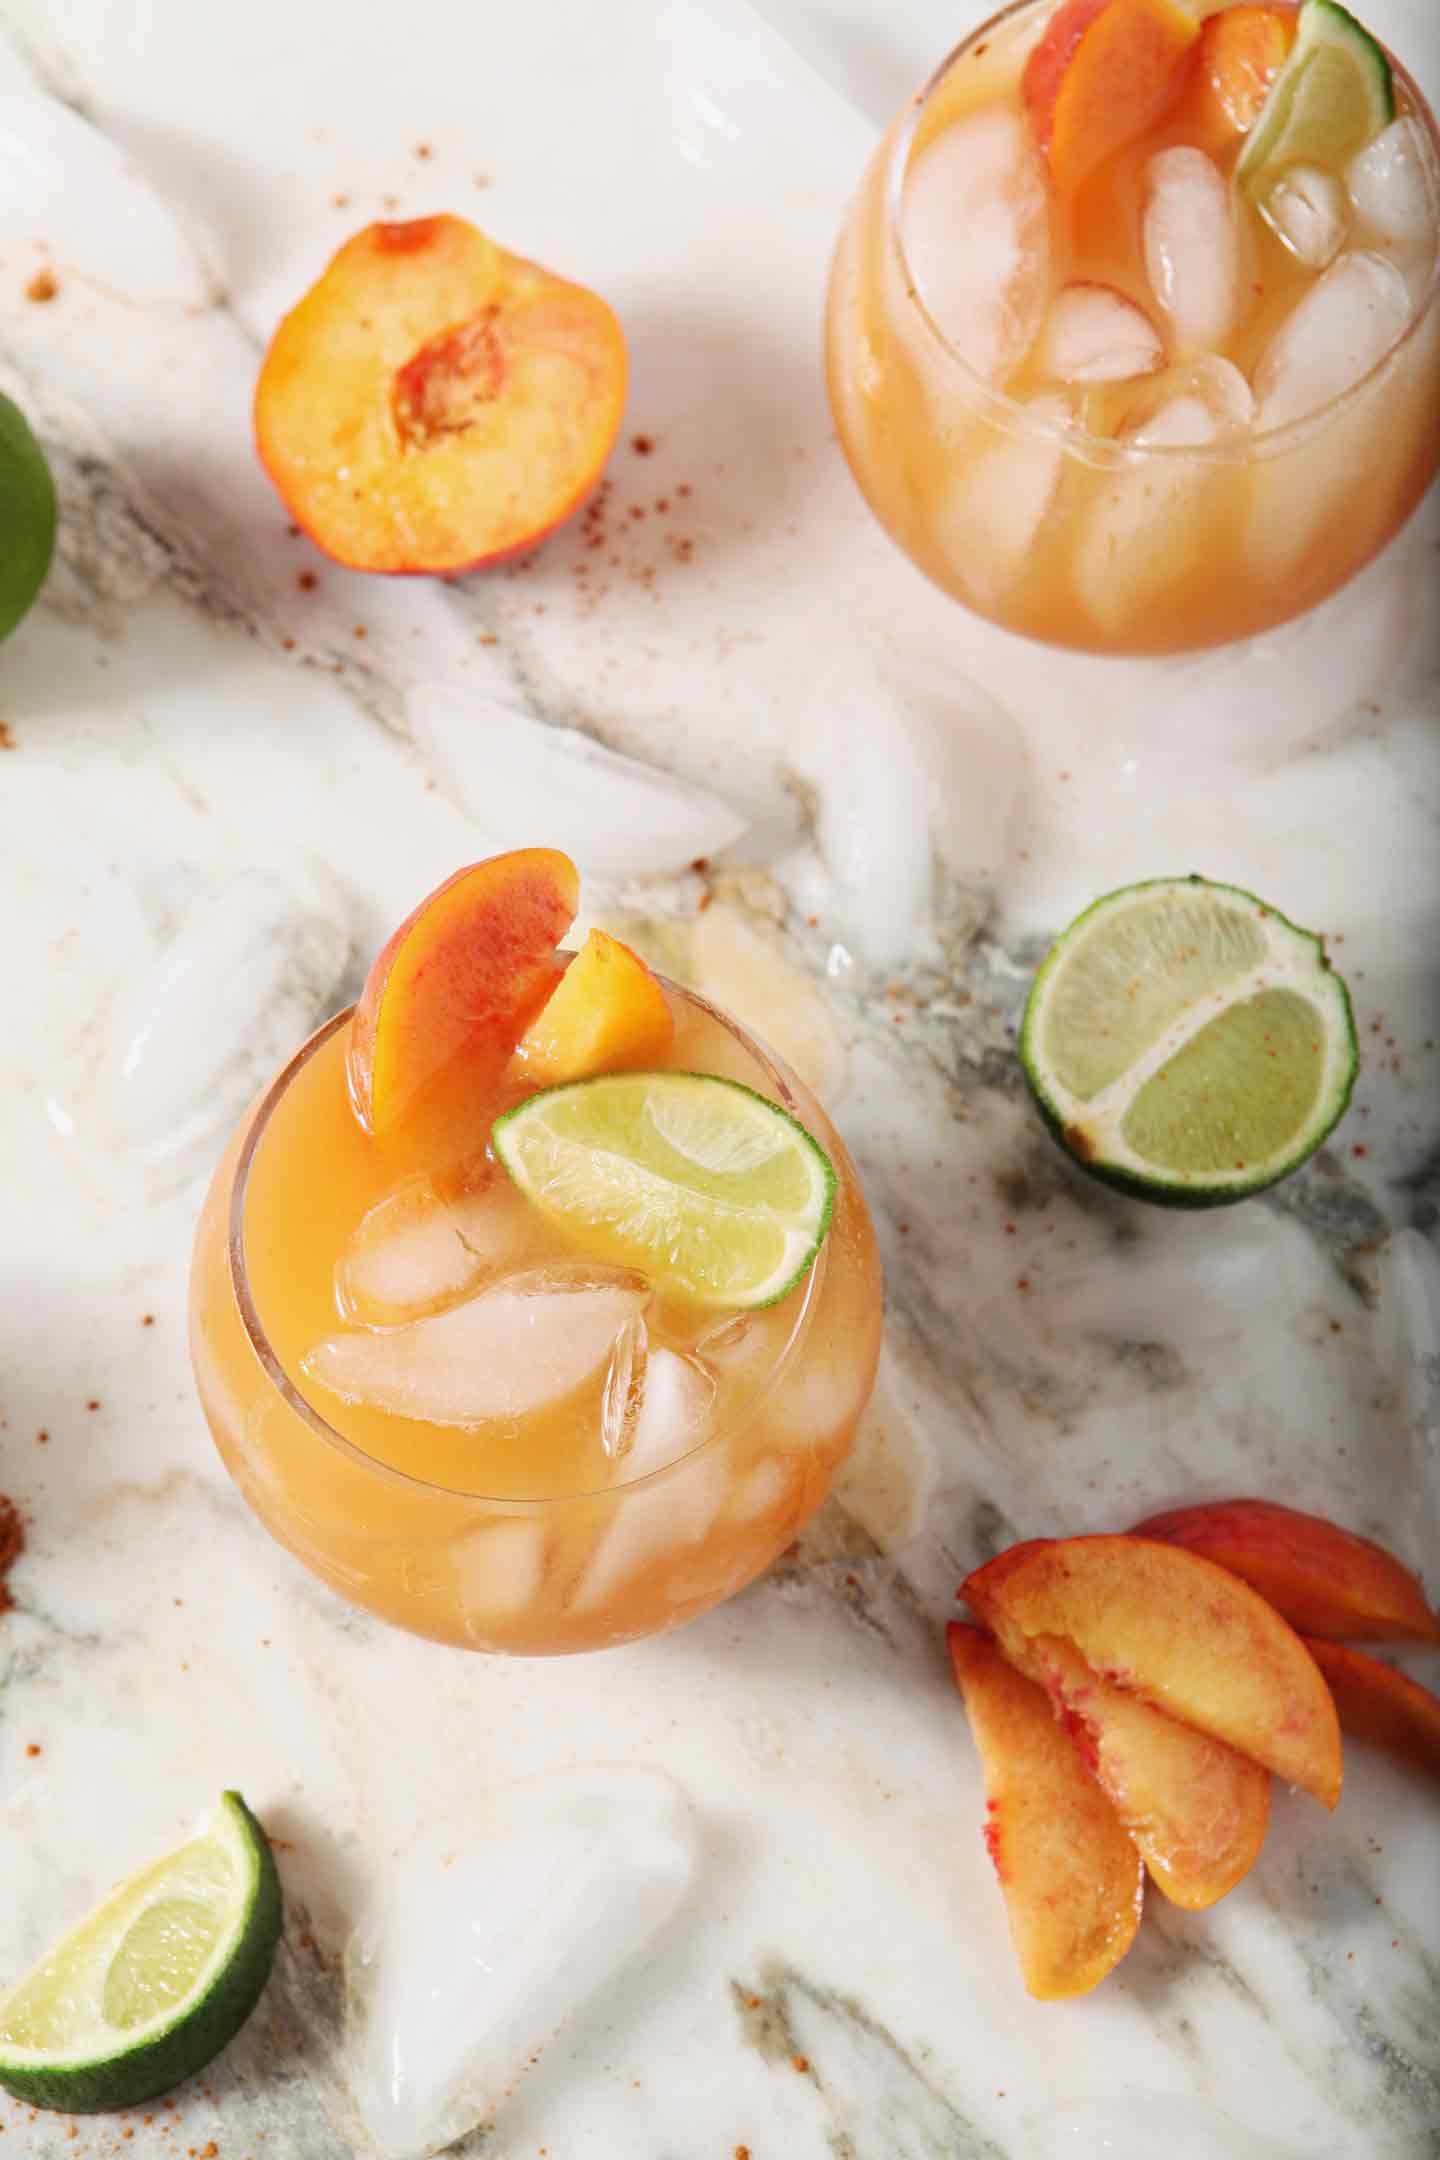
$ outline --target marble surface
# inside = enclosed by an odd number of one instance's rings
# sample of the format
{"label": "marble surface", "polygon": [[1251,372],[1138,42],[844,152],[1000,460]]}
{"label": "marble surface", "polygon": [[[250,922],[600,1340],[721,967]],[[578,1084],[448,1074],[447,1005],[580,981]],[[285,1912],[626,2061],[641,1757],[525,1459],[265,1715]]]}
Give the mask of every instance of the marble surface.
{"label": "marble surface", "polygon": [[[0,379],[42,430],[64,497],[60,554],[42,605],[0,653],[0,877],[7,1015],[0,1061],[0,1481],[28,1522],[0,1632],[0,1973],[16,1972],[107,1883],[179,1838],[222,1785],[240,1785],[279,1841],[291,1922],[263,2009],[204,2081],[125,2125],[0,2111],[6,2152],[329,2160],[364,2149],[353,2118],[336,1961],[374,1896],[438,1836],[474,1851],[515,1783],[610,1764],[670,1773],[692,1802],[699,1860],[681,1909],[647,1954],[576,2011],[472,2150],[491,2160],[918,2160],[1417,2159],[1440,2150],[1440,1855],[1433,1788],[1356,1745],[1336,1816],[1282,1791],[1258,1868],[1208,1915],[1151,1905],[1132,1955],[1092,1998],[1048,2007],[1023,1995],[983,1846],[977,1760],[944,1667],[940,1625],[962,1571],[1014,1536],[1121,1526],[1161,1504],[1242,1489],[1331,1513],[1430,1564],[1439,1514],[1440,627],[1435,496],[1373,570],[1314,616],[1258,643],[1201,659],[1105,664],[1016,645],[931,592],[868,521],[831,437],[817,361],[829,241],[884,111],[981,10],[855,0],[618,0],[613,8],[262,0],[224,11],[167,0],[0,0]],[[521,838],[572,846],[592,908],[771,1036],[823,1093],[858,1157],[886,1253],[891,1317],[880,1391],[853,1469],[797,1550],[743,1597],[672,1637],[589,1660],[507,1664],[425,1646],[349,1612],[267,1540],[221,1474],[191,1391],[183,1336],[187,1246],[207,1166],[260,1071],[349,990],[387,927],[456,863]],[[635,373],[597,550],[573,527],[521,565],[446,589],[342,574],[293,537],[251,454],[247,406],[274,319],[359,223],[450,207],[606,292],[627,324]],[[1354,1107],[1329,1148],[1272,1198],[1189,1221],[1103,1195],[1068,1172],[1022,1099],[1011,1043],[1029,971],[1050,934],[1098,890],[1193,868],[1255,888],[1330,937],[1356,997],[1366,1056]],[[1433,0],[1371,0],[1370,18],[1440,93]]]}

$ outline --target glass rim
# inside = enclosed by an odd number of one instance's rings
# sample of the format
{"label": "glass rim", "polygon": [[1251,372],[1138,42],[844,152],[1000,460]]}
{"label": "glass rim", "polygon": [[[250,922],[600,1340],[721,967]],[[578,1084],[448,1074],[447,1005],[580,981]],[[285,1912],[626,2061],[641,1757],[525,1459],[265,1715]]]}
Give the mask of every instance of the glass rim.
{"label": "glass rim", "polygon": [[1393,73],[1411,101],[1408,113],[1428,136],[1433,156],[1430,191],[1436,231],[1427,283],[1402,331],[1363,376],[1317,408],[1279,426],[1256,433],[1233,433],[1204,444],[1127,444],[1114,437],[1096,435],[1079,425],[1035,416],[1027,406],[978,373],[949,340],[928,310],[905,249],[902,227],[902,199],[914,138],[925,111],[953,67],[979,43],[1044,4],[1044,0],[1009,0],[951,48],[913,95],[909,109],[886,154],[883,195],[887,239],[901,271],[905,295],[932,340],[985,410],[985,417],[1022,435],[1053,440],[1097,466],[1133,465],[1152,459],[1163,465],[1248,463],[1258,455],[1275,458],[1309,438],[1329,419],[1360,399],[1419,331],[1440,295],[1440,126],[1414,78],[1399,60],[1384,47]]}
{"label": "glass rim", "polygon": [[[758,1390],[740,1412],[724,1420],[681,1455],[638,1478],[572,1492],[498,1495],[416,1476],[371,1453],[336,1428],[298,1389],[275,1351],[257,1308],[246,1263],[244,1219],[250,1172],[271,1116],[301,1070],[353,1015],[353,1004],[320,1024],[271,1080],[250,1115],[233,1173],[226,1215],[226,1263],[228,1280],[245,1336],[266,1378],[281,1399],[321,1441],[369,1473],[407,1488],[451,1501],[469,1500],[501,1512],[526,1512],[634,1493],[653,1487],[728,1440],[739,1426],[751,1424],[788,1370],[808,1329],[824,1283],[830,1242],[826,1236],[805,1279],[803,1293],[789,1331]],[[799,1102],[775,1056],[727,1014],[694,991],[659,974],[658,978],[667,993],[683,998],[725,1029],[755,1061],[785,1108],[803,1123]]]}

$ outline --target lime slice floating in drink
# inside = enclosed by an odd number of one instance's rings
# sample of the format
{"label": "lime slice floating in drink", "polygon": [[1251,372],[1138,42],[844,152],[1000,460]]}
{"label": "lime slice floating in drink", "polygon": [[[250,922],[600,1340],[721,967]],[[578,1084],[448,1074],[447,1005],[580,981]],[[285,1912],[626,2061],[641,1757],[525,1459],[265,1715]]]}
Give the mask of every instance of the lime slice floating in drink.
{"label": "lime slice floating in drink", "polygon": [[1395,117],[1392,71],[1385,51],[1336,0],[1303,0],[1295,42],[1244,145],[1236,169],[1237,182],[1251,195],[1261,195],[1283,168],[1307,162],[1335,172],[1364,147]]}
{"label": "lime slice floating in drink", "polygon": [[1041,966],[1027,1002],[1019,1048],[1025,1074],[1045,1121],[1070,1154],[1092,1175],[1141,1197],[1176,1206],[1209,1206],[1237,1200],[1269,1186],[1302,1164],[1335,1125],[1348,1103],[1359,1061],[1347,988],[1326,957],[1322,942],[1246,891],[1192,877],[1133,885],[1099,900],[1064,931]]}
{"label": "lime slice floating in drink", "polygon": [[21,411],[7,398],[0,394],[0,639],[7,637],[25,615],[43,584],[53,551],[57,517],[55,491],[47,463]]}
{"label": "lime slice floating in drink", "polygon": [[232,2039],[255,2005],[270,1970],[282,1919],[277,1871],[264,1833],[236,1792],[226,1792],[201,1835],[128,1879],[0,1999],[0,2086],[33,2106],[75,2113],[122,2109],[154,2097],[202,2069]]}
{"label": "lime slice floating in drink", "polygon": [[831,1220],[836,1178],[829,1158],[799,1122],[771,1101],[734,1081],[706,1075],[669,1071],[613,1074],[543,1090],[497,1120],[492,1133],[496,1152],[512,1178],[535,1204],[582,1235],[588,1250],[639,1265],[660,1282],[708,1305],[750,1309],[775,1302],[797,1283],[813,1263]]}

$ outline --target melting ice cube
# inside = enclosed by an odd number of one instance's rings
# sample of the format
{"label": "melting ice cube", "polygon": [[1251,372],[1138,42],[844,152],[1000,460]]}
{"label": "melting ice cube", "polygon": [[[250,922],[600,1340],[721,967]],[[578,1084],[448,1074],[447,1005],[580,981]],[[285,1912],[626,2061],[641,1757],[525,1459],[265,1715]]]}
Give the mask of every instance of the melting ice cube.
{"label": "melting ice cube", "polygon": [[1019,114],[989,109],[943,129],[915,159],[906,175],[902,216],[905,253],[927,311],[949,344],[980,376],[997,381],[1010,373],[1032,343],[1044,312],[1049,272],[1048,192],[1043,167]]}
{"label": "melting ice cube", "polygon": [[1440,219],[1440,198],[1434,166],[1423,133],[1414,119],[1405,117],[1385,128],[1345,169],[1345,184],[1363,240],[1370,246],[1401,256],[1433,256]]}
{"label": "melting ice cube", "polygon": [[416,740],[450,793],[496,847],[521,847],[539,829],[595,875],[625,877],[678,871],[699,857],[713,857],[734,843],[745,831],[745,820],[722,799],[664,770],[622,755],[576,729],[540,721],[472,692],[431,683],[410,692],[405,709]]}
{"label": "melting ice cube", "polygon": [[157,1189],[193,1173],[250,1099],[331,1005],[350,950],[344,898],[319,869],[295,882],[252,869],[196,897],[145,974],[123,988],[111,1014],[91,1088],[84,1098],[50,1105],[52,1119],[98,1166],[136,1169]]}
{"label": "melting ice cube", "polygon": [[1339,251],[1347,230],[1346,204],[1340,184],[1334,175],[1316,167],[1297,165],[1286,169],[1260,203],[1262,215],[1294,256],[1307,267],[1318,270],[1327,267]]}
{"label": "melting ice cube", "polygon": [[1146,166],[1143,253],[1152,290],[1169,319],[1179,352],[1212,350],[1223,341],[1235,314],[1239,283],[1239,247],[1229,191],[1217,167],[1202,151],[1181,145],[1158,153]]}
{"label": "melting ice cube", "polygon": [[510,1519],[500,1518],[468,1534],[454,1549],[458,1592],[468,1633],[481,1643],[487,1639],[493,1623],[521,1614],[538,1596],[545,1570],[545,1533],[539,1521],[517,1517]]}
{"label": "melting ice cube", "polygon": [[488,1835],[429,1829],[406,1857],[387,1871],[383,1891],[346,1952],[353,2018],[347,2045],[353,2094],[370,2150],[381,2160],[422,2160],[494,2116],[522,2076],[564,2026],[598,2000],[613,2008],[612,1991],[675,1915],[694,1877],[697,1839],[692,1811],[682,1789],[664,1773],[641,1767],[585,1767],[515,1786],[486,1805]]}
{"label": "melting ice cube", "polygon": [[1195,508],[1214,475],[1202,461],[1146,458],[1146,450],[1200,448],[1243,430],[1253,410],[1253,397],[1242,373],[1220,356],[1204,355],[1158,384],[1149,410],[1126,426],[1121,438],[1140,455],[1107,476],[1087,519],[1075,557],[1076,584],[1097,619],[1109,626],[1132,620],[1170,578],[1183,573],[1185,550],[1196,533]]}
{"label": "melting ice cube", "polygon": [[1410,319],[1411,305],[1406,281],[1392,263],[1380,255],[1364,251],[1344,254],[1318,280],[1275,335],[1260,360],[1254,378],[1260,428],[1281,427],[1328,403],[1367,375],[1398,339]]}
{"label": "melting ice cube", "polygon": [[625,1322],[614,1344],[602,1399],[601,1438],[605,1453],[612,1459],[622,1459],[632,1449],[640,1401],[643,1396],[648,1360],[648,1333],[643,1317],[637,1314]]}
{"label": "melting ice cube", "polygon": [[569,1263],[538,1267],[512,1276],[447,1311],[391,1328],[355,1330],[324,1340],[301,1361],[305,1373],[345,1400],[416,1419],[464,1426],[488,1419],[522,1416],[574,1390],[604,1362],[624,1324],[642,1309],[650,1293],[644,1278],[629,1271]]}
{"label": "melting ice cube", "polygon": [[416,1318],[449,1305],[483,1277],[500,1272],[517,1257],[529,1211],[523,1196],[506,1180],[498,1180],[482,1191],[443,1199],[428,1178],[411,1179],[369,1210],[358,1226],[337,1264],[336,1295],[344,1313],[361,1321],[383,1325]]}
{"label": "melting ice cube", "polygon": [[1073,417],[1064,395],[1046,394],[1030,400],[1023,409],[1030,420],[1041,423],[1030,432],[995,433],[989,444],[964,468],[938,513],[937,526],[943,546],[966,565],[967,576],[980,600],[993,603],[1016,581],[1054,498],[1066,455],[1059,429]]}
{"label": "melting ice cube", "polygon": [[1164,345],[1148,315],[1112,287],[1083,282],[1064,287],[1052,304],[1041,332],[1037,358],[1041,373],[1058,381],[1115,381],[1146,375],[1162,366]]}
{"label": "melting ice cube", "polygon": [[671,1474],[620,1499],[570,1602],[576,1611],[591,1610],[607,1601],[625,1580],[658,1557],[701,1540],[725,1503],[728,1476],[726,1462],[711,1449],[682,1462],[701,1440],[717,1396],[716,1376],[698,1361],[658,1347],[646,1359],[643,1390],[620,1472],[628,1485],[672,1464]]}

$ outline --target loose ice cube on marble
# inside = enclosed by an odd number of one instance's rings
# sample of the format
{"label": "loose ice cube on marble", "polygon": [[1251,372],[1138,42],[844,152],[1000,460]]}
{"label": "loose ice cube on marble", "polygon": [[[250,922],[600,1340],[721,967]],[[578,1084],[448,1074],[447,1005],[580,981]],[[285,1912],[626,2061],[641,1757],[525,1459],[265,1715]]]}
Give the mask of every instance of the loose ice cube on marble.
{"label": "loose ice cube on marble", "polygon": [[1170,323],[1177,352],[1212,351],[1222,343],[1234,320],[1239,295],[1239,245],[1229,189],[1214,162],[1198,149],[1181,146],[1159,152],[1146,166],[1143,252],[1152,292]]}
{"label": "loose ice cube on marble", "polygon": [[1061,382],[1117,381],[1151,374],[1163,364],[1165,346],[1146,313],[1111,286],[1082,282],[1065,287],[1052,303],[1041,331],[1037,357],[1040,374]]}
{"label": "loose ice cube on marble", "polygon": [[1002,380],[1026,353],[1040,326],[1048,291],[1050,241],[1047,185],[1043,166],[1019,114],[992,109],[961,120],[941,132],[917,156],[906,174],[902,212],[903,247],[924,307],[945,340],[977,374],[988,380]]}
{"label": "loose ice cube on marble", "polygon": [[304,1373],[346,1401],[423,1421],[464,1426],[490,1419],[523,1416],[572,1392],[603,1365],[625,1323],[644,1309],[650,1293],[646,1280],[630,1271],[559,1262],[523,1271],[438,1314],[385,1329],[356,1329],[324,1340],[301,1361]]}
{"label": "loose ice cube on marble", "polygon": [[593,2005],[613,2013],[627,1976],[673,1918],[691,1886],[697,1862],[697,1830],[686,1794],[667,1774],[637,1766],[579,1766],[478,1799],[463,1826],[427,1826],[411,1850],[388,1868],[375,1904],[346,1951],[350,2011],[346,2065],[365,2150],[377,2160],[423,2160],[494,2116],[563,2029]]}
{"label": "loose ice cube on marble", "polygon": [[1348,217],[1344,193],[1336,176],[1315,167],[1295,165],[1284,172],[1261,201],[1261,214],[1293,256],[1308,268],[1319,270],[1326,268],[1339,252],[1347,233]]}
{"label": "loose ice cube on marble", "polygon": [[1403,332],[1411,316],[1410,292],[1399,270],[1386,257],[1366,251],[1344,253],[1305,295],[1268,345],[1253,376],[1261,429],[1285,426],[1321,408],[1363,379],[1383,358]]}

